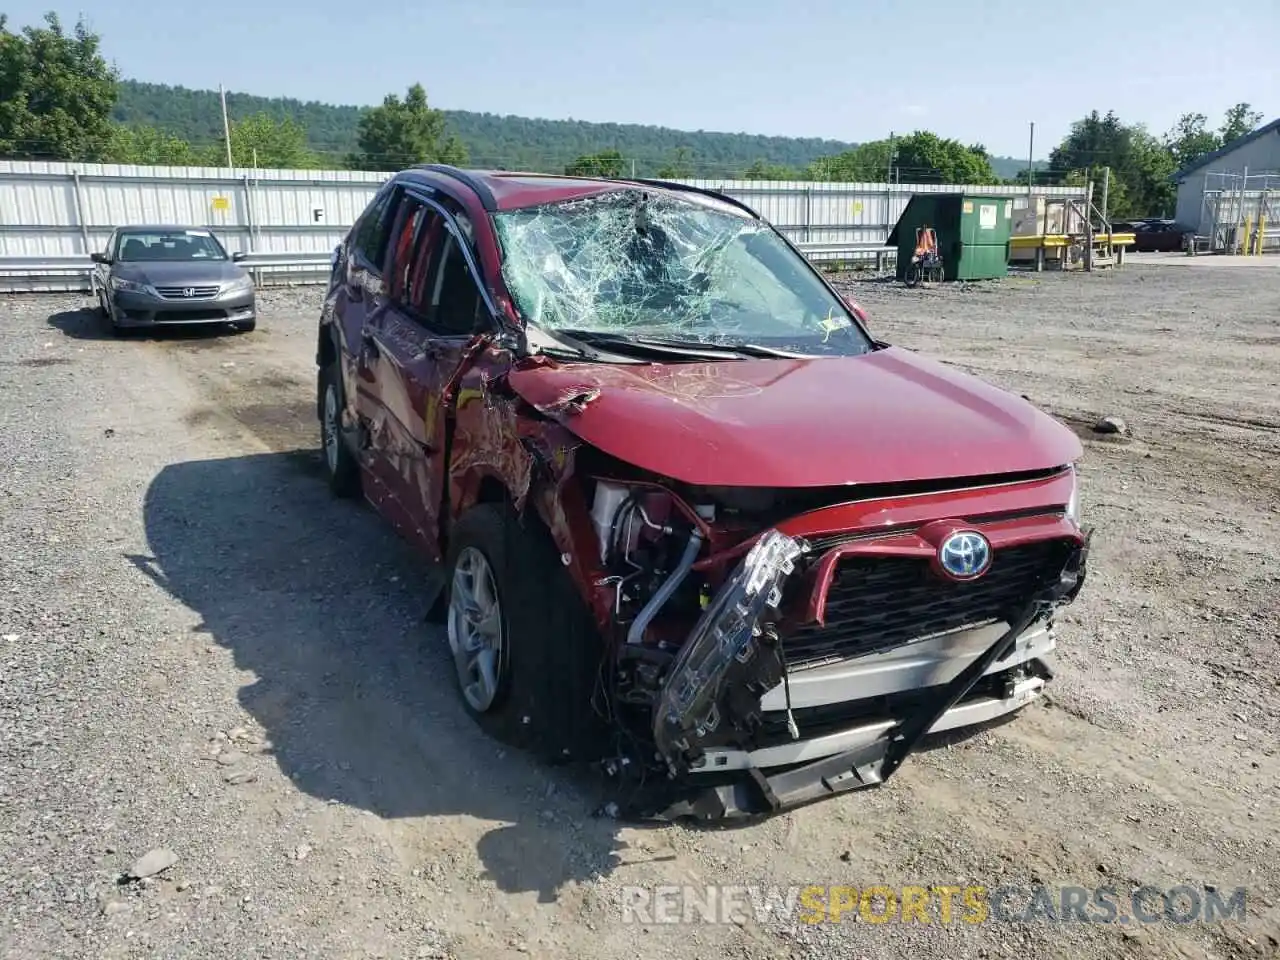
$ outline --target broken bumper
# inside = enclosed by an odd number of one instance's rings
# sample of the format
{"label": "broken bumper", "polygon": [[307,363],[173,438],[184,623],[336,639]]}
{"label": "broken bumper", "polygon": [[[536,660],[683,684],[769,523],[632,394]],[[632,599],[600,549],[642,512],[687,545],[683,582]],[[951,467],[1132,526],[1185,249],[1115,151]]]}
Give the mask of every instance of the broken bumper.
{"label": "broken bumper", "polygon": [[[761,538],[704,613],[672,667],[654,715],[654,742],[668,766],[670,792],[655,791],[634,812],[643,817],[663,820],[687,817],[713,820],[773,812],[841,792],[879,784],[889,777],[927,734],[989,721],[1022,708],[1041,693],[1048,670],[1040,657],[1054,644],[1048,625],[1053,609],[1074,599],[1085,577],[1089,538],[1086,533],[1061,570],[1046,576],[999,624],[958,637],[942,638],[898,651],[894,669],[870,657],[805,676],[787,671],[784,646],[772,629],[785,582],[804,550],[803,542],[773,530]],[[924,697],[889,716],[803,739],[790,711],[798,703],[860,700],[901,690],[913,680]],[[722,745],[753,741],[767,710],[781,697],[792,733],[789,741],[747,750]],[[993,693],[989,679],[1003,677]],[[948,644],[968,643],[963,653]],[[981,682],[986,695],[973,695]]]}

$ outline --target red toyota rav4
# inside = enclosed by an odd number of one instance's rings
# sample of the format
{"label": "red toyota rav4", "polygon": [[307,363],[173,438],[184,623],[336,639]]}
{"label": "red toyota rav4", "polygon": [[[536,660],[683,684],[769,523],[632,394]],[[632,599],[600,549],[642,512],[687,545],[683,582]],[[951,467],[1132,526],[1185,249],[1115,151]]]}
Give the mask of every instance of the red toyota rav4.
{"label": "red toyota rav4", "polygon": [[1055,610],[1075,597],[1084,579],[1089,536],[1081,527],[1075,463],[1083,451],[1073,432],[1020,398],[873,337],[857,304],[843,300],[792,244],[748,206],[721,194],[676,183],[468,171],[430,164],[396,173],[377,194],[339,247],[319,326],[317,407],[330,484],[339,496],[361,496],[440,568],[439,603],[465,708],[494,736],[552,759],[592,759],[645,790],[629,791],[635,816],[719,818],[765,812],[885,780],[926,734],[992,720],[1036,699],[1050,675]]}

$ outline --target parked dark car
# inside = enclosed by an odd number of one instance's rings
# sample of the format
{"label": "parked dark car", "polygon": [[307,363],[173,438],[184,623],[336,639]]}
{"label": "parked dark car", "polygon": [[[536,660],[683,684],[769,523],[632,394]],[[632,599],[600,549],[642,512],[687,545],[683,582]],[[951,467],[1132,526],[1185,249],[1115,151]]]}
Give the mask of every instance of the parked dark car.
{"label": "parked dark car", "polygon": [[627,781],[628,815],[720,817],[772,811],[885,780],[929,732],[964,727],[1016,711],[1037,698],[1050,678],[1055,614],[1083,585],[1089,534],[1081,527],[1075,463],[1083,449],[1073,431],[1019,397],[874,336],[858,304],[845,300],[785,237],[746,205],[720,194],[674,183],[477,172],[432,165],[399,172],[382,187],[339,247],[317,329],[317,413],[330,486],[339,496],[362,497],[443,572],[438,603],[465,709],[492,735],[552,760],[596,760]]}
{"label": "parked dark car", "polygon": [[1185,229],[1172,219],[1148,219],[1134,224],[1135,244],[1133,249],[1140,252],[1166,252],[1183,250]]}
{"label": "parked dark car", "polygon": [[94,265],[91,281],[95,298],[115,333],[120,334],[128,329],[193,324],[228,324],[239,331],[252,331],[256,325],[255,291],[252,278],[238,262],[245,258],[241,253],[229,254],[214,234],[206,229],[166,225],[142,225],[116,228],[108,240],[105,251],[91,255]]}

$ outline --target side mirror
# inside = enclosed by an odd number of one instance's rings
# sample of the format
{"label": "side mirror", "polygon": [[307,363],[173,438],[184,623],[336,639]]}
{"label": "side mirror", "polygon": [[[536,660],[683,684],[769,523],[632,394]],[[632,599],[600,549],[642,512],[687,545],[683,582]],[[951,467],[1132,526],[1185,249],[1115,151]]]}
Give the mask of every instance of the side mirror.
{"label": "side mirror", "polygon": [[111,260],[105,253],[99,252],[94,252],[89,255],[92,262],[100,264],[110,264]]}
{"label": "side mirror", "polygon": [[863,325],[869,325],[869,318],[865,310],[850,296],[842,296],[842,299],[845,304]]}
{"label": "side mirror", "polygon": [[248,253],[241,251],[232,252],[231,258],[233,262],[241,262],[248,258]]}

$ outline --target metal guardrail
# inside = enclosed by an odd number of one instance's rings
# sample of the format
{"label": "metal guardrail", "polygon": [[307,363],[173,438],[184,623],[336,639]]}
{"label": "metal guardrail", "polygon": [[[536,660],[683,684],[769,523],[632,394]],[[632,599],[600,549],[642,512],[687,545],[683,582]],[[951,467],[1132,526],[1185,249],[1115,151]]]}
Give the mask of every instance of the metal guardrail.
{"label": "metal guardrail", "polygon": [[[62,272],[89,272],[95,265],[87,255],[56,257],[45,256],[25,257],[0,257],[0,274],[15,273],[33,275]],[[275,269],[291,267],[321,267],[327,270],[331,263],[330,253],[272,253],[250,254],[238,263],[247,269]]]}
{"label": "metal guardrail", "polygon": [[[87,255],[61,256],[0,257],[0,292],[77,292],[90,290],[88,276],[94,265]],[[287,283],[320,282],[327,277],[332,262],[331,252],[251,253],[238,263],[253,274],[258,285],[269,286]],[[877,242],[829,242],[825,243],[796,243],[797,248],[816,262],[853,261],[865,258],[875,259],[878,269],[897,251]]]}
{"label": "metal guardrail", "polygon": [[[86,292],[90,290],[89,276],[95,264],[87,255],[67,256],[0,257],[0,292],[18,293],[33,292]],[[259,286],[270,286],[291,283],[318,283],[327,278],[332,261],[330,253],[270,253],[250,254],[238,263],[251,273]]]}

